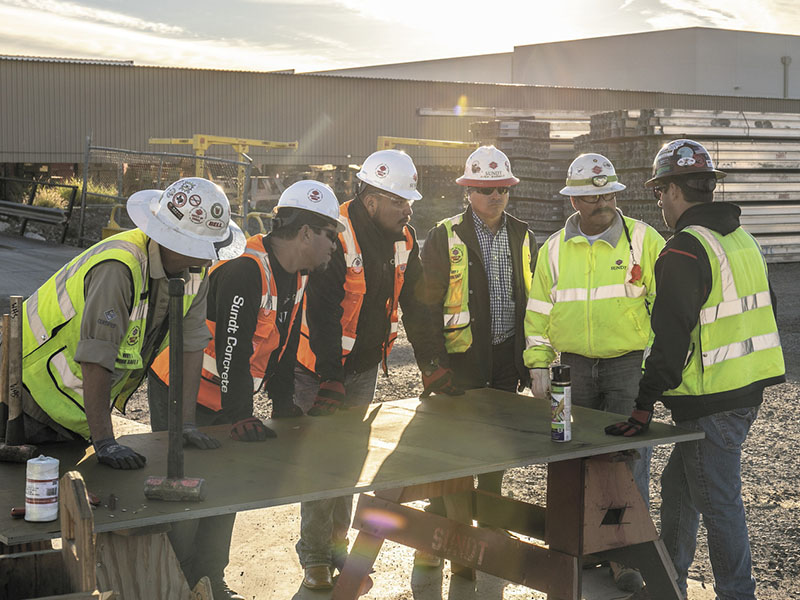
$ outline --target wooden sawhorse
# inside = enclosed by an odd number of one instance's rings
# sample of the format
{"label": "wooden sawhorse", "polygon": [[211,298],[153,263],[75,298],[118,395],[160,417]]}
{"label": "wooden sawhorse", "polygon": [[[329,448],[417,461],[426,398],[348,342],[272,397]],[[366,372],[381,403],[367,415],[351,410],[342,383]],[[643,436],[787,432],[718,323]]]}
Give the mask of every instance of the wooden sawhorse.
{"label": "wooden sawhorse", "polygon": [[[675,582],[676,573],[632,476],[625,453],[615,453],[548,463],[547,506],[542,507],[474,489],[472,476],[468,477],[360,495],[353,525],[359,532],[333,593],[332,600],[356,600],[362,583],[369,574],[385,538],[451,560],[453,573],[473,579],[477,570],[547,593],[553,600],[581,600],[582,564],[588,557],[613,560],[640,570],[652,598],[659,600],[682,600]],[[403,503],[437,496],[443,496],[448,516],[442,517],[409,507]],[[546,542],[540,545],[497,533],[493,526]],[[489,527],[472,527],[473,517]]]}

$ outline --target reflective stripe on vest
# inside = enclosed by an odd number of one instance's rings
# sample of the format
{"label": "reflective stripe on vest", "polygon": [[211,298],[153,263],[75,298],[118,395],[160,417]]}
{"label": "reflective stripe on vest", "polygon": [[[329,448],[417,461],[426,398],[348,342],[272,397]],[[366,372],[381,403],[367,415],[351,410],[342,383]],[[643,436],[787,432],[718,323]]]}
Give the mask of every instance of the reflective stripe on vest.
{"label": "reflective stripe on vest", "polygon": [[785,371],[779,336],[772,309],[765,263],[757,242],[740,227],[725,237],[702,226],[690,226],[683,230],[697,239],[706,250],[712,275],[712,287],[701,311],[697,324],[690,334],[689,350],[682,374],[682,381],[677,388],[663,392],[667,396],[697,396],[720,393],[740,389],[758,381],[782,375]]}
{"label": "reflective stripe on vest", "polygon": [[[540,249],[535,283],[527,300],[525,322],[526,346],[523,356],[526,364],[540,367],[550,363],[560,350],[597,358],[610,358],[646,348],[650,332],[648,304],[655,295],[653,275],[654,264],[664,240],[643,222],[621,216],[623,229],[615,245],[601,239],[590,245],[582,237],[566,240],[566,228],[550,236]],[[640,264],[641,274],[633,281],[633,269]]]}
{"label": "reflective stripe on vest", "polygon": [[[701,226],[690,226],[683,230],[703,239],[716,256],[719,267],[719,279],[723,301],[713,306],[704,307],[700,312],[701,324],[708,326],[722,318],[743,314],[754,309],[771,307],[771,300],[768,289],[739,298],[732,269],[726,253],[720,242],[710,230]],[[780,347],[780,339],[777,331],[760,335],[712,349],[703,349],[702,358],[704,366],[714,365],[730,359],[739,358],[759,351]]]}
{"label": "reflective stripe on vest", "polygon": [[[344,296],[341,303],[343,310],[341,321],[342,327],[341,350],[343,363],[355,345],[358,320],[366,290],[363,255],[355,235],[349,214],[349,210],[352,200],[340,205],[340,214],[346,225],[345,230],[338,235],[343,251],[346,269],[344,288]],[[413,238],[409,229],[404,227],[404,239],[394,243],[394,293],[391,303],[387,303],[387,316],[389,320],[389,335],[383,347],[384,364],[396,338],[398,329],[398,311],[399,297],[404,281],[404,275],[410,254],[413,248]],[[298,362],[310,371],[315,372],[316,359],[310,348],[308,323],[305,312],[306,308],[304,303],[298,352]]]}
{"label": "reflective stripe on vest", "polygon": [[[263,241],[264,236],[259,234],[248,239],[245,251],[242,256],[231,260],[248,259],[256,261],[261,277],[261,296],[255,332],[253,336],[253,352],[250,358],[249,369],[253,382],[253,393],[257,392],[269,377],[265,378],[267,366],[273,353],[280,345],[280,334],[276,324],[278,300],[278,292],[273,276],[268,253],[264,250]],[[227,388],[227,379],[221,379],[217,366],[216,346],[217,324],[213,321],[207,319],[206,323],[213,336],[203,353],[202,368],[202,377],[198,394],[198,403],[214,411],[221,411],[221,387]],[[151,368],[165,384],[169,384],[169,349],[165,348],[154,362]],[[307,276],[297,273],[296,278],[296,289],[293,309],[290,318],[290,328],[295,318],[304,294]],[[230,261],[219,261],[212,267],[211,273],[221,266]],[[285,344],[280,348],[279,361],[286,348]],[[217,315],[221,315],[221,308],[217,306]],[[223,361],[231,359],[223,355]]]}
{"label": "reflective stripe on vest", "polygon": [[[85,301],[84,293],[85,277],[92,268],[103,261],[118,260],[130,270],[133,287],[133,300],[128,327],[122,339],[115,362],[115,378],[110,394],[115,406],[121,410],[144,376],[144,358],[141,354],[145,332],[148,303],[149,261],[147,250],[148,237],[136,228],[106,239],[85,251],[61,268],[26,301],[23,310],[23,380],[32,397],[52,420],[89,440],[90,434],[83,406],[82,368],[73,358],[80,339],[80,330]],[[188,309],[205,274],[205,270],[199,274],[192,274],[184,300],[184,314]],[[138,375],[134,381],[131,376],[134,371]]]}
{"label": "reflective stripe on vest", "polygon": [[461,223],[463,219],[463,213],[440,222],[445,228],[448,238],[449,284],[443,300],[443,331],[446,349],[448,353],[461,353],[466,351],[472,344],[473,339],[470,324],[469,299],[468,264],[467,247],[452,227]]}

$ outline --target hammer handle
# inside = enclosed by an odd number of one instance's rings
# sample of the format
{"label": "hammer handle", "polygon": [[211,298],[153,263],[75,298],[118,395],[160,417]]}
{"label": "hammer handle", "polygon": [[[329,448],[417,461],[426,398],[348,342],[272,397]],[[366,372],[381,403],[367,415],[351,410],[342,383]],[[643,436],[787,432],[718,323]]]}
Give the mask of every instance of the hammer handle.
{"label": "hammer handle", "polygon": [[6,349],[8,356],[8,420],[6,428],[6,443],[10,445],[21,445],[25,443],[24,426],[22,411],[22,316],[23,296],[10,296],[10,303],[8,337]]}
{"label": "hammer handle", "polygon": [[9,364],[8,360],[9,356],[8,347],[9,315],[5,313],[2,317],[2,323],[0,329],[0,349],[2,352],[2,356],[0,360],[0,443],[5,442],[8,417],[8,372]]}
{"label": "hammer handle", "polygon": [[169,385],[169,419],[168,424],[169,436],[168,459],[168,479],[181,479],[184,475],[183,446],[183,335],[183,312],[184,280],[180,278],[171,278],[168,283],[169,295]]}

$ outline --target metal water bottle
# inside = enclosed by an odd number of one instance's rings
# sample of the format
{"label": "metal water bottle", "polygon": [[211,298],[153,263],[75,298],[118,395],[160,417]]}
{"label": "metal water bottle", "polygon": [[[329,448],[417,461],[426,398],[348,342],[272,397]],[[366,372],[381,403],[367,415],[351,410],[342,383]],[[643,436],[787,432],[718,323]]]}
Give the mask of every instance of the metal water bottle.
{"label": "metal water bottle", "polygon": [[551,366],[551,384],[550,388],[551,402],[551,441],[566,442],[571,441],[571,398],[570,367],[565,365]]}

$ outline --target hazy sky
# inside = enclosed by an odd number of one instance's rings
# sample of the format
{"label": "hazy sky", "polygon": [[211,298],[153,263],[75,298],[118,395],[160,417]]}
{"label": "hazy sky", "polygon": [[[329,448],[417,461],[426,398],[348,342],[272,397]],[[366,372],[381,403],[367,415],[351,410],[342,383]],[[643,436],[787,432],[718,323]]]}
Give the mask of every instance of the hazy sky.
{"label": "hazy sky", "polygon": [[246,70],[317,70],[511,51],[515,45],[681,27],[699,26],[793,34],[800,32],[800,3],[795,0],[529,0],[522,1],[428,0],[196,0],[190,2],[165,0],[0,0],[0,54],[131,60],[136,64]]}

